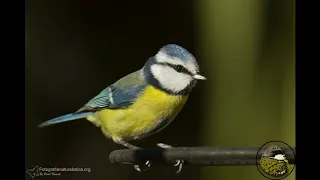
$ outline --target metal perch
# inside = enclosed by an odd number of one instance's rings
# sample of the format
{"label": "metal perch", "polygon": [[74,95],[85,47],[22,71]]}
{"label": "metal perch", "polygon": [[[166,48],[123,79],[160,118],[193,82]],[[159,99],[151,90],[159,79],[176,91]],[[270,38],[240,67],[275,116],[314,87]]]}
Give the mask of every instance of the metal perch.
{"label": "metal perch", "polygon": [[[236,166],[251,165],[255,165],[259,163],[256,157],[261,157],[266,148],[262,148],[259,152],[260,147],[229,148],[221,147],[178,147],[170,149],[157,148],[143,149],[130,149],[116,150],[110,153],[109,158],[112,163],[135,164],[139,164],[149,160],[153,163],[158,163],[171,165],[176,163],[176,160],[184,160],[184,164],[187,164],[199,166]],[[284,148],[285,155],[290,164],[295,164],[295,147],[291,148]]]}

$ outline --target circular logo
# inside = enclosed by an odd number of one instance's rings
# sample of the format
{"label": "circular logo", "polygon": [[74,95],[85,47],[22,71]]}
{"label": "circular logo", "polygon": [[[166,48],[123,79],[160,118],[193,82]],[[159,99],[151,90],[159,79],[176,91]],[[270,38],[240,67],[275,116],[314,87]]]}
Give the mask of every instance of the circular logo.
{"label": "circular logo", "polygon": [[261,174],[267,178],[274,180],[284,179],[285,178],[291,174],[295,166],[294,159],[295,161],[295,153],[293,149],[287,144],[281,141],[272,141],[265,143],[258,151],[256,157],[256,164],[258,169]]}

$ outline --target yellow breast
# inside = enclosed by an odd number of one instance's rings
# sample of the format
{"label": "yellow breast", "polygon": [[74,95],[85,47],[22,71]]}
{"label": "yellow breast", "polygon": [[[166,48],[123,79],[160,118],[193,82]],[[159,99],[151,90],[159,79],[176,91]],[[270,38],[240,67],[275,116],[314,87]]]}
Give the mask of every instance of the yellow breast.
{"label": "yellow breast", "polygon": [[[189,96],[179,96],[169,95],[166,93],[153,87],[154,86],[148,86],[142,94],[136,101],[134,104],[125,109],[105,109],[98,112],[95,117],[89,117],[88,120],[92,121],[97,125],[101,127],[105,135],[109,137],[116,138],[122,138],[127,139],[138,138],[143,136],[147,136],[156,129],[161,129],[160,125],[164,126],[170,123],[180,111],[186,102],[188,97]],[[164,125],[163,120],[168,120]]]}

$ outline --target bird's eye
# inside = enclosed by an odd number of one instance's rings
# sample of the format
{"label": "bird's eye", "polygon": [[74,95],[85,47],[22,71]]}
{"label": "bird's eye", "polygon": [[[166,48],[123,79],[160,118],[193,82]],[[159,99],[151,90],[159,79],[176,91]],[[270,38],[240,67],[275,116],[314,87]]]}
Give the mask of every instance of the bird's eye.
{"label": "bird's eye", "polygon": [[174,68],[177,72],[181,72],[183,69],[184,68],[180,65],[176,65]]}

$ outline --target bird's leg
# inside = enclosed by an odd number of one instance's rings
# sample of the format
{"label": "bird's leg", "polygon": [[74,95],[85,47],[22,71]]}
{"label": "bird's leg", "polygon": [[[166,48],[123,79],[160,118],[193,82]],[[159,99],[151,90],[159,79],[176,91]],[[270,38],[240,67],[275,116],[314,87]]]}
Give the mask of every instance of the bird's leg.
{"label": "bird's leg", "polygon": [[113,141],[118,144],[122,145],[130,149],[136,149],[140,147],[138,147],[133,145],[127,142],[126,142],[120,138],[118,139],[119,138],[115,139],[117,138],[113,138]]}
{"label": "bird's leg", "polygon": [[[182,165],[183,167],[184,161],[182,160],[176,160],[176,164],[174,164],[175,167],[178,166],[178,170],[175,172],[178,173],[182,170]],[[157,146],[161,148],[167,149],[174,148],[172,146],[162,143],[158,143]]]}
{"label": "bird's leg", "polygon": [[[122,145],[130,149],[136,149],[141,148],[136,146],[135,146],[129,143],[124,141],[123,139],[119,138],[113,138],[113,141],[118,144]],[[137,171],[142,172],[140,171],[145,171],[151,166],[151,162],[150,161],[146,161],[146,163],[144,165],[146,166],[145,169],[142,170],[140,167],[140,165],[134,165],[134,167]]]}

